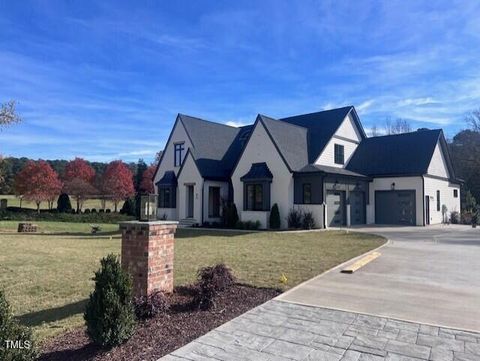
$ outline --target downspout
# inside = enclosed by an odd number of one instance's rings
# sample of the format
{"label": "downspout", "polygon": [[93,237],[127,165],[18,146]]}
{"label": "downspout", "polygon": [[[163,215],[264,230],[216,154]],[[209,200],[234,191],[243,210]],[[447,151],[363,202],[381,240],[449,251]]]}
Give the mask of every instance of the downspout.
{"label": "downspout", "polygon": [[423,214],[423,226],[426,226],[426,215],[425,194],[425,184],[424,177],[423,175],[421,176],[422,182],[422,196]]}
{"label": "downspout", "polygon": [[199,226],[203,226],[204,222],[205,222],[204,217],[204,199],[205,181],[203,177],[202,179],[202,188],[201,197],[202,195],[201,204],[201,225]]}

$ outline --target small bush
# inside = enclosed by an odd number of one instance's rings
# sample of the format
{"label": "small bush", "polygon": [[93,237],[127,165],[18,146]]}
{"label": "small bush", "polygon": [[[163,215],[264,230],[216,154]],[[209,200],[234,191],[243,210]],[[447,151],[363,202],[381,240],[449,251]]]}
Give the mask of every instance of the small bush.
{"label": "small bush", "polygon": [[231,203],[224,206],[222,210],[222,222],[225,227],[230,228],[235,228],[239,220],[237,209],[235,204]]}
{"label": "small bush", "polygon": [[124,203],[120,211],[120,214],[123,214],[131,216],[135,216],[135,201],[131,198],[127,198]]}
{"label": "small bush", "polygon": [[272,229],[279,229],[281,224],[280,214],[279,213],[279,209],[277,203],[275,203],[272,207],[270,214],[269,222],[271,230]]}
{"label": "small bush", "polygon": [[152,318],[165,313],[169,311],[170,305],[168,300],[164,293],[159,291],[151,294],[151,295],[138,298],[135,301],[135,313],[138,319],[145,319]]}
{"label": "small bush", "polygon": [[105,210],[103,209],[99,209],[98,213],[105,213]]}
{"label": "small bush", "polygon": [[302,214],[301,210],[297,209],[290,209],[287,219],[288,223],[288,227],[291,228],[297,229],[302,227]]}
{"label": "small bush", "polygon": [[[0,290],[0,360],[13,361],[26,361],[35,360],[38,355],[33,339],[32,331],[27,327],[20,325],[16,319],[13,316],[10,305],[8,303],[2,290]],[[6,348],[6,340],[17,342],[24,348]]]}
{"label": "small bush", "polygon": [[208,309],[215,306],[214,299],[218,293],[232,286],[235,282],[235,278],[229,268],[223,264],[218,264],[211,267],[205,267],[199,270],[197,274],[198,279],[196,285],[198,292],[195,298],[195,302],[201,309]]}
{"label": "small bush", "polygon": [[460,215],[458,211],[452,211],[450,214],[450,223],[453,224],[458,224],[460,221]]}
{"label": "small bush", "polygon": [[105,213],[111,213],[111,209],[107,208],[106,210],[105,208]]}
{"label": "small bush", "polygon": [[471,212],[463,211],[461,215],[461,222],[462,224],[466,224],[471,225],[472,221],[472,219],[473,213]]}
{"label": "small bush", "polygon": [[249,221],[251,220],[243,222],[242,221],[238,221],[235,227],[235,228],[245,230],[256,230],[260,228],[261,226],[261,222],[257,220],[258,221]]}
{"label": "small bush", "polygon": [[41,212],[39,215],[36,211],[22,212],[13,212],[8,210],[0,212],[0,220],[30,221],[49,221],[62,222],[85,223],[116,223],[134,219],[132,217],[115,213],[106,214],[104,213],[76,214],[74,210],[70,213],[63,213]]}
{"label": "small bush", "polygon": [[474,210],[474,211],[471,218],[471,223],[472,227],[476,227],[478,223],[479,214],[478,210]]}
{"label": "small bush", "polygon": [[84,316],[87,327],[87,333],[94,342],[102,346],[113,347],[121,344],[130,338],[134,331],[136,321],[135,318],[135,312],[132,300],[132,283],[128,274],[122,269],[117,257],[111,254],[101,260],[101,269],[94,274],[95,287],[89,298]]}
{"label": "small bush", "polygon": [[316,228],[315,221],[312,211],[307,211],[303,213],[302,226],[303,229],[307,229],[308,230]]}
{"label": "small bush", "polygon": [[96,208],[92,208],[91,211],[91,213],[97,213],[97,209]]}
{"label": "small bush", "polygon": [[86,208],[87,209],[84,209],[83,213],[86,214],[90,214],[91,213],[90,209]]}
{"label": "small bush", "polygon": [[61,193],[57,201],[57,210],[62,213],[69,212],[72,210],[71,202],[69,197],[68,194],[64,193]]}

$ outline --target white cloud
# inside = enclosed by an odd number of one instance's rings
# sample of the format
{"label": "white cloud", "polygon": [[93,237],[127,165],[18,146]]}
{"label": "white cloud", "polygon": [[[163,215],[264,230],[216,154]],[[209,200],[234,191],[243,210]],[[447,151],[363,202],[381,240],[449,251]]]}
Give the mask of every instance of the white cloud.
{"label": "white cloud", "polygon": [[357,106],[355,108],[359,113],[364,114],[366,113],[367,109],[371,107],[371,106],[374,102],[374,100],[372,99],[368,100],[367,100],[361,103]]}
{"label": "white cloud", "polygon": [[240,127],[245,126],[250,124],[252,123],[248,123],[241,121],[229,121],[225,122],[225,124],[233,127]]}
{"label": "white cloud", "polygon": [[403,99],[397,102],[397,105],[401,107],[408,106],[422,106],[427,105],[438,104],[439,102],[430,97],[425,97],[421,98],[409,98]]}

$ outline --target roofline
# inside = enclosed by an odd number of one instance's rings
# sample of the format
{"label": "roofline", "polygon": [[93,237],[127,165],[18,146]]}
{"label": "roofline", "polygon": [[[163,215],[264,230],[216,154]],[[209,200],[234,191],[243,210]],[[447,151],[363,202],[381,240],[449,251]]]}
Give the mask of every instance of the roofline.
{"label": "roofline", "polygon": [[408,132],[392,134],[387,134],[374,136],[372,137],[368,137],[368,139],[382,138],[387,137],[401,136],[411,134],[415,134],[425,132],[435,132],[435,131],[439,132],[443,132],[443,129],[441,128],[438,128],[434,129],[420,130],[416,130]]}
{"label": "roofline", "polygon": [[336,176],[349,178],[362,179],[367,181],[371,181],[372,177],[365,175],[360,175],[362,174],[356,175],[350,175],[337,173],[329,172],[322,170],[319,169],[315,171],[294,171],[293,174],[294,177],[298,175],[320,174],[324,176],[327,175],[334,175]]}
{"label": "roofline", "polygon": [[235,129],[238,129],[242,127],[238,127],[232,126],[226,124],[217,122],[204,119],[189,115],[188,114],[178,113],[178,116],[182,117],[183,116],[184,116],[195,119],[201,121],[213,124],[218,125]]}
{"label": "roofline", "polygon": [[189,147],[186,154],[181,166],[176,176],[177,180],[177,183],[188,157],[188,155],[191,155],[196,168],[202,179],[204,179],[204,178],[199,169],[197,164],[196,159],[190,147]]}
{"label": "roofline", "polygon": [[[178,114],[175,120],[174,125],[170,133],[164,148],[161,156],[158,163],[155,171],[153,177],[152,181],[154,181],[155,178],[162,162],[165,156],[166,150],[170,142],[176,127],[179,120],[179,115],[181,114]],[[182,122],[182,126],[183,125],[185,129],[185,127]]]}
{"label": "roofline", "polygon": [[290,116],[279,119],[280,120],[284,121],[285,119],[294,118],[300,116],[306,116],[320,113],[332,111],[347,108],[351,108],[354,106],[352,105],[346,105],[346,106],[335,108],[319,111],[312,112],[303,114],[295,115]]}

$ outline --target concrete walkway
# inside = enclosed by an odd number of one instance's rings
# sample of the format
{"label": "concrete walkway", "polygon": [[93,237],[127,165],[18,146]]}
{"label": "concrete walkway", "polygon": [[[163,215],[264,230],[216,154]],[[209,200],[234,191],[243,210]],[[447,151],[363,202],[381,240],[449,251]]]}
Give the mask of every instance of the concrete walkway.
{"label": "concrete walkway", "polygon": [[315,278],[279,296],[279,300],[388,317],[467,330],[480,331],[480,229],[473,229],[468,226],[449,226],[410,227],[383,227],[354,229],[360,231],[381,234],[392,241],[380,250],[381,256],[353,274],[342,274],[337,269]]}
{"label": "concrete walkway", "polygon": [[223,325],[161,359],[165,361],[208,360],[237,360],[270,361],[302,360],[317,361],[418,361],[422,360],[443,361],[480,361],[480,334],[429,326],[390,319],[316,307],[305,306],[276,300],[272,300]]}

